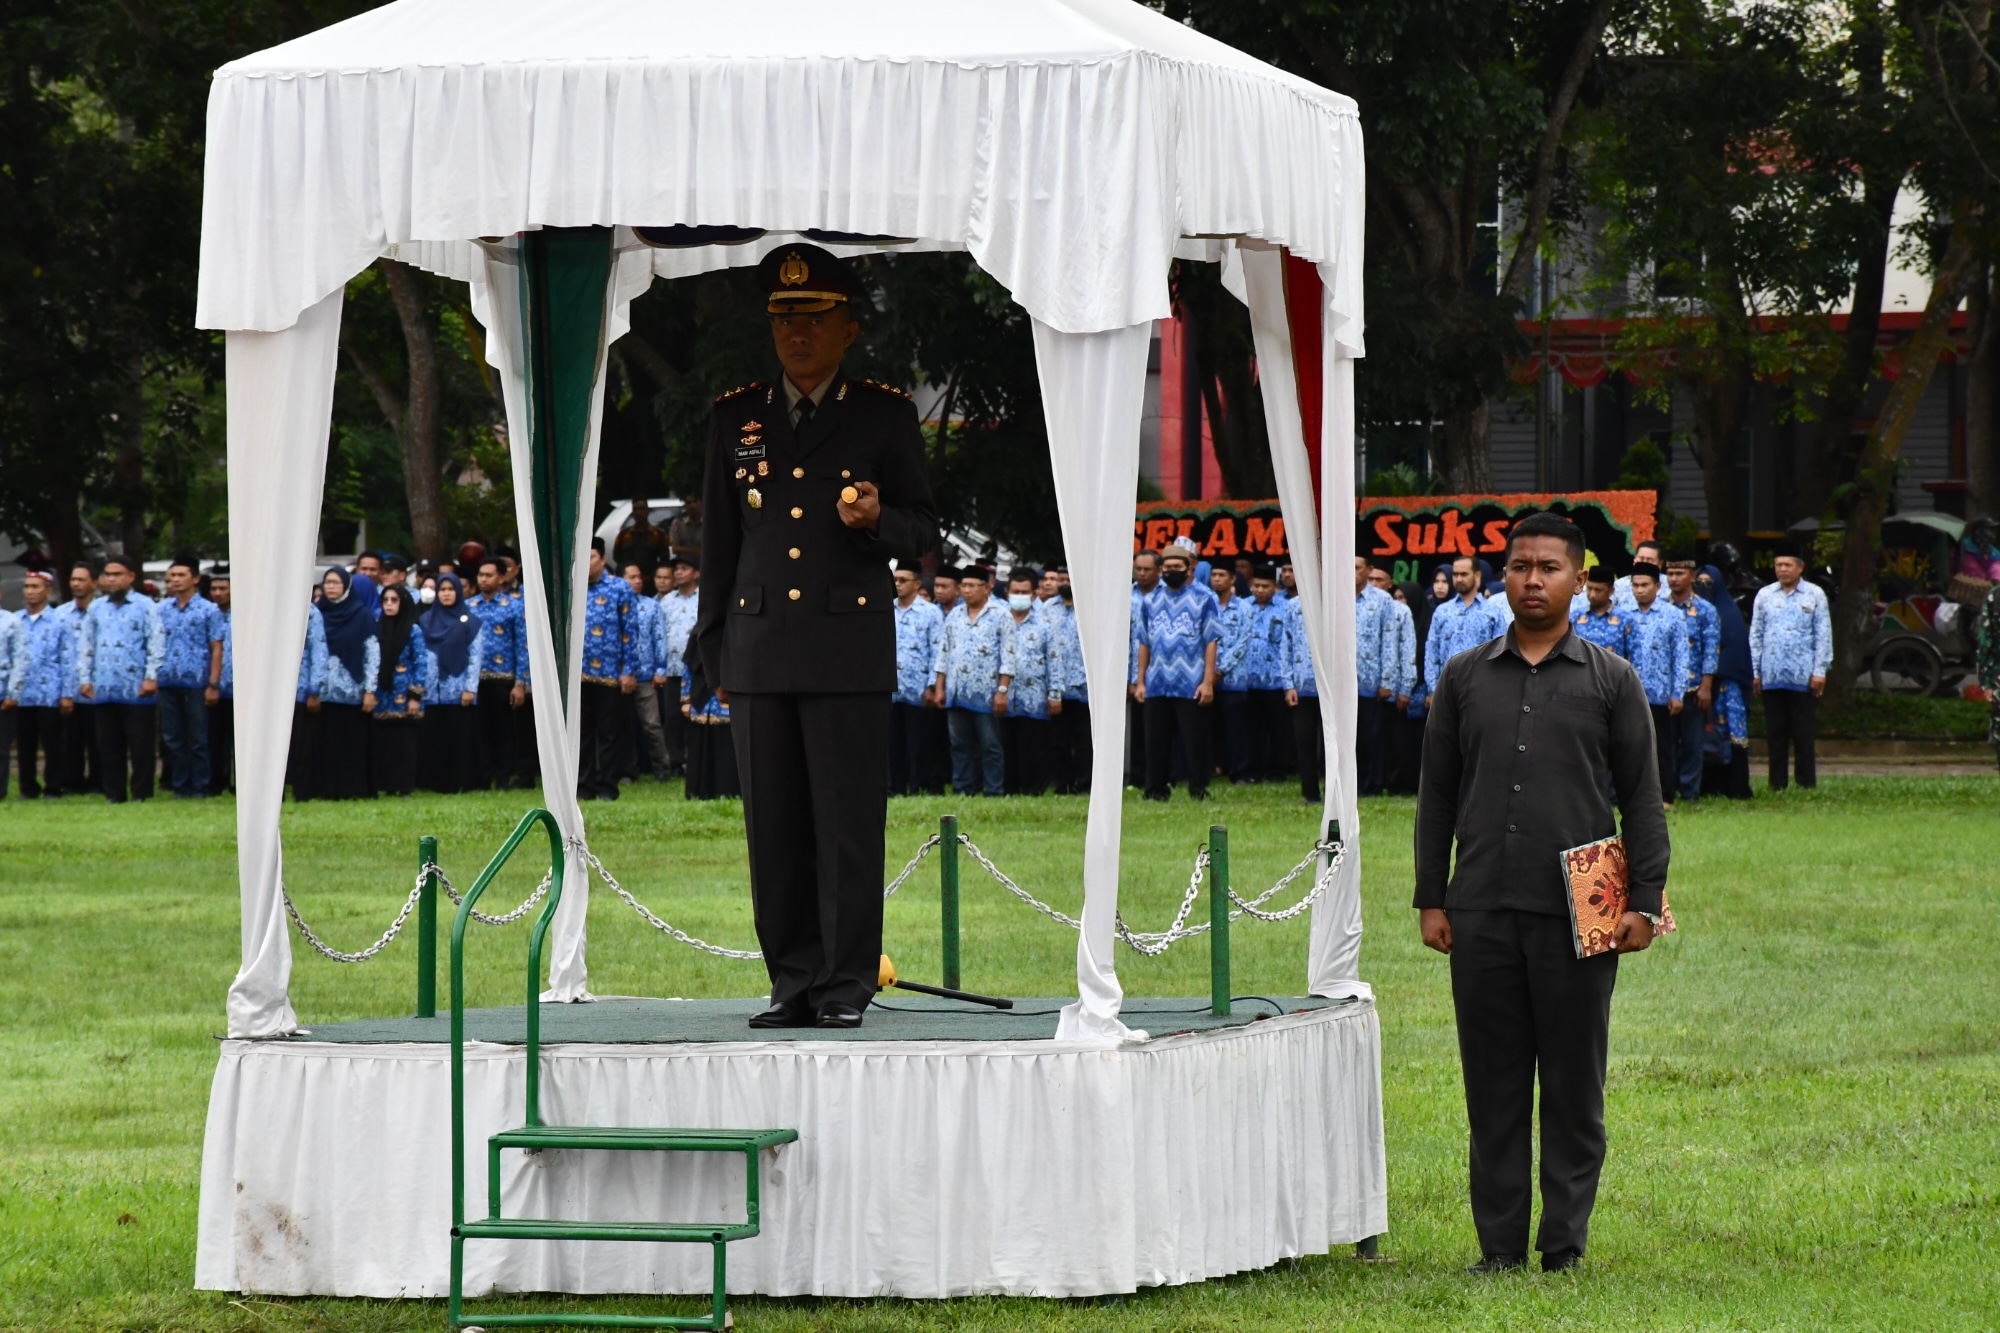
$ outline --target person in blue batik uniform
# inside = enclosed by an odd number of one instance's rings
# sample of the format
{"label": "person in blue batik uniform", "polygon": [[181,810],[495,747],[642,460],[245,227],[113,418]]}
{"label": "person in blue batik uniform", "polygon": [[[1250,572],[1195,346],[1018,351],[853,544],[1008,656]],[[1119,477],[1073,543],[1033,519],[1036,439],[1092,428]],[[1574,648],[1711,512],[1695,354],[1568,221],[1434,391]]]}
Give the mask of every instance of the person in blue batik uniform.
{"label": "person in blue batik uniform", "polygon": [[1599,565],[1588,570],[1585,606],[1572,612],[1572,626],[1578,636],[1595,645],[1606,649],[1629,661],[1631,656],[1629,643],[1630,623],[1629,613],[1619,611],[1613,604],[1615,585],[1614,578],[1607,566]]}
{"label": "person in blue batik uniform", "polygon": [[1717,791],[1734,801],[1751,799],[1748,756],[1747,703],[1752,676],[1747,625],[1729,592],[1717,565],[1704,566],[1696,578],[1696,593],[1717,609],[1719,643],[1713,709],[1706,736],[1705,790]]}
{"label": "person in blue batik uniform", "polygon": [[678,699],[669,700],[664,692],[667,681],[667,634],[662,606],[646,588],[649,572],[637,563],[627,563],[621,572],[634,594],[634,674],[637,684],[630,703],[635,724],[621,732],[619,772],[625,780],[638,780],[643,769],[663,783],[670,777],[664,715],[677,706]]}
{"label": "person in blue batik uniform", "polygon": [[224,619],[218,607],[196,592],[198,573],[192,560],[175,560],[166,571],[167,599],[157,606],[165,643],[159,680],[159,718],[162,741],[167,754],[171,789],[178,800],[208,796],[212,761],[208,743],[208,709],[219,696]]}
{"label": "person in blue batik uniform", "polygon": [[1004,795],[1004,748],[994,708],[1005,642],[1007,613],[992,603],[988,571],[978,567],[966,567],[959,578],[960,602],[945,618],[934,665],[934,692],[947,710],[954,790],[961,795],[983,794],[992,798]]}
{"label": "person in blue batik uniform", "polygon": [[1254,725],[1248,671],[1250,640],[1255,620],[1251,599],[1237,595],[1234,568],[1219,565],[1210,570],[1207,583],[1218,605],[1218,632],[1216,700],[1210,711],[1212,741],[1232,784],[1251,781]]}
{"label": "person in blue batik uniform", "polygon": [[1213,704],[1220,617],[1214,595],[1192,581],[1192,558],[1185,548],[1171,547],[1162,558],[1162,585],[1144,605],[1144,623],[1139,646],[1140,681],[1137,696],[1143,705],[1146,730],[1146,800],[1169,800],[1172,741],[1179,735],[1188,767],[1187,786],[1190,798],[1205,801],[1213,769],[1208,721],[1200,710]]}
{"label": "person in blue batik uniform", "polygon": [[1418,687],[1417,634],[1413,610],[1387,570],[1372,566],[1367,574],[1371,585],[1389,597],[1393,623],[1389,637],[1389,666],[1385,668],[1384,681],[1392,695],[1385,699],[1385,791],[1400,795],[1414,795],[1417,788],[1419,750],[1407,712]]}
{"label": "person in blue batik uniform", "polygon": [[1427,707],[1429,695],[1434,692],[1445,664],[1459,653],[1488,642],[1506,630],[1489,600],[1480,598],[1478,562],[1462,555],[1453,561],[1451,577],[1454,596],[1451,601],[1441,604],[1433,614],[1425,649],[1424,689]]}
{"label": "person in blue batik uniform", "polygon": [[409,588],[394,583],[381,591],[376,675],[367,698],[373,724],[371,733],[374,789],[378,792],[407,797],[414,790],[420,729],[426,698],[435,692],[435,667]]}
{"label": "person in blue batik uniform", "polygon": [[1680,797],[1692,806],[1698,802],[1702,787],[1706,716],[1712,710],[1720,641],[1720,624],[1715,606],[1694,592],[1695,560],[1679,552],[1666,565],[1667,595],[1663,600],[1681,617],[1690,642],[1691,687],[1683,697],[1683,708],[1676,718],[1674,736],[1675,774]]}
{"label": "person in blue batik uniform", "polygon": [[79,695],[94,704],[98,756],[103,766],[103,789],[111,804],[127,800],[127,771],[132,799],[145,800],[153,796],[156,766],[155,733],[158,678],[166,649],[157,604],[132,591],[136,570],[120,556],[107,558],[99,585],[103,595],[94,600],[83,622],[77,653]]}
{"label": "person in blue batik uniform", "polygon": [[1249,605],[1251,622],[1242,670],[1250,701],[1250,781],[1285,780],[1290,770],[1292,719],[1285,701],[1287,640],[1285,616],[1289,601],[1279,598],[1275,570],[1268,563],[1252,566]]}
{"label": "person in blue batik uniform", "polygon": [[[658,597],[666,639],[668,683],[668,697],[685,696],[686,655],[700,608],[700,573],[698,556],[677,552],[664,569],[667,586]],[[686,770],[688,737],[682,720],[685,715],[671,713],[663,704],[669,771],[682,774]]]}
{"label": "person in blue batik uniform", "polygon": [[1386,788],[1389,732],[1400,671],[1395,662],[1396,628],[1393,599],[1369,581],[1370,563],[1365,556],[1354,557],[1355,594],[1357,721],[1355,740],[1359,794],[1380,796]]}
{"label": "person in blue batik uniform", "polygon": [[1125,781],[1127,787],[1144,787],[1147,775],[1144,706],[1139,696],[1140,671],[1139,660],[1145,609],[1161,592],[1162,561],[1159,551],[1141,550],[1134,555],[1130,611],[1131,619],[1128,655],[1127,711]]}
{"label": "person in blue batik uniform", "polygon": [[505,592],[505,559],[495,556],[480,560],[475,574],[478,590],[465,604],[481,621],[483,636],[476,693],[482,778],[503,788],[515,783],[523,772],[517,755],[518,711],[525,707],[531,678],[525,620],[519,599]]}
{"label": "person in blue batik uniform", "polygon": [[[1631,580],[1629,574],[1615,580],[1612,596],[1612,605],[1622,616],[1636,608],[1637,603],[1630,586]],[[1660,565],[1662,560],[1662,547],[1658,541],[1646,540],[1638,543],[1634,549],[1634,563]]]}
{"label": "person in blue batik uniform", "polygon": [[455,573],[439,574],[435,589],[436,600],[418,616],[431,664],[432,682],[425,695],[426,706],[418,734],[418,785],[424,789],[448,793],[481,789],[486,785],[481,771],[479,725],[476,706],[485,651],[485,633],[482,620],[466,602],[463,583]]}
{"label": "person in blue batik uniform", "polygon": [[593,538],[586,591],[581,700],[581,746],[578,799],[618,800],[618,745],[621,731],[628,723],[631,696],[637,692],[637,600],[626,581],[607,572],[602,538]]}
{"label": "person in blue batik uniform", "polygon": [[220,670],[216,696],[208,706],[208,748],[210,760],[210,778],[207,791],[210,796],[220,796],[234,788],[233,636],[231,614],[231,577],[227,566],[218,566],[210,570],[205,595],[214,603],[221,619],[222,631]]}
{"label": "person in blue batik uniform", "polygon": [[893,611],[895,623],[897,684],[892,696],[888,778],[890,795],[901,795],[942,789],[942,777],[932,772],[935,745],[933,716],[942,717],[931,703],[931,689],[944,617],[935,604],[920,596],[920,579],[916,569],[900,567],[895,571],[896,602]]}
{"label": "person in blue batik uniform", "polygon": [[80,692],[81,681],[76,672],[75,650],[81,643],[85,617],[98,595],[98,580],[103,566],[87,560],[75,561],[68,575],[69,600],[56,607],[55,614],[67,627],[72,641],[71,672],[65,689],[75,705],[62,721],[63,742],[62,790],[68,795],[102,790],[102,762],[97,753],[95,710],[90,699]]}
{"label": "person in blue batik uniform", "polygon": [[25,681],[27,654],[26,630],[22,619],[15,613],[0,609],[0,800],[6,797],[9,782],[8,761],[20,714],[19,699]]}
{"label": "person in blue batik uniform", "polygon": [[1303,799],[1315,806],[1321,802],[1321,783],[1325,765],[1325,743],[1317,683],[1305,621],[1303,599],[1295,595],[1284,601],[1284,665],[1285,699],[1291,715],[1294,749]]}
{"label": "person in blue batik uniform", "polygon": [[302,650],[296,689],[286,776],[294,801],[310,800],[317,794],[320,772],[319,752],[322,694],[326,686],[328,653],[323,617],[317,605],[308,602],[306,609],[305,643]]}
{"label": "person in blue batik uniform", "polygon": [[1639,677],[1652,710],[1663,804],[1671,808],[1675,797],[1674,736],[1675,720],[1684,709],[1684,698],[1692,680],[1693,659],[1683,615],[1661,594],[1661,570],[1655,565],[1635,564],[1629,576],[1636,607],[1625,616],[1628,622],[1628,657]]}
{"label": "person in blue batik uniform", "polygon": [[1804,565],[1800,546],[1790,541],[1781,544],[1773,560],[1777,582],[1760,588],[1754,600],[1749,635],[1752,664],[1752,693],[1762,695],[1766,719],[1770,790],[1777,791],[1787,787],[1788,752],[1796,749],[1798,782],[1803,789],[1816,786],[1815,738],[1817,704],[1834,656],[1830,614],[1825,592],[1803,579]]}
{"label": "person in blue batik uniform", "polygon": [[[25,608],[19,615],[23,641],[17,664],[18,683],[10,688],[19,714],[16,727],[21,795],[25,799],[63,795],[64,766],[63,721],[74,708],[75,624],[48,604],[54,587],[54,573],[44,570],[29,570],[24,579]],[[37,781],[36,755],[39,748],[45,759],[43,778]],[[5,749],[0,748],[0,762],[4,762]]]}
{"label": "person in blue batik uniform", "polygon": [[1090,708],[1087,680],[1067,570],[1055,566],[1044,575],[1039,609],[1054,636],[1063,659],[1062,711],[1051,719],[1051,775],[1056,794],[1086,794],[1090,789],[1094,750],[1090,730]]}
{"label": "person in blue batik uniform", "polygon": [[380,672],[381,649],[376,622],[377,591],[369,577],[333,567],[324,575],[319,607],[326,641],[326,666],[320,694],[318,763],[313,772],[311,795],[318,799],[345,800],[371,798],[375,791],[369,761],[370,717],[376,706],[375,688]]}
{"label": "person in blue batik uniform", "polygon": [[1033,569],[1010,570],[1008,585],[1008,621],[1005,627],[999,680],[994,699],[995,714],[1002,715],[1003,736],[1006,742],[1004,788],[1012,794],[1041,795],[1049,784],[1050,718],[1061,714],[1065,664],[1057,638],[1035,607],[1035,590],[1041,575]]}

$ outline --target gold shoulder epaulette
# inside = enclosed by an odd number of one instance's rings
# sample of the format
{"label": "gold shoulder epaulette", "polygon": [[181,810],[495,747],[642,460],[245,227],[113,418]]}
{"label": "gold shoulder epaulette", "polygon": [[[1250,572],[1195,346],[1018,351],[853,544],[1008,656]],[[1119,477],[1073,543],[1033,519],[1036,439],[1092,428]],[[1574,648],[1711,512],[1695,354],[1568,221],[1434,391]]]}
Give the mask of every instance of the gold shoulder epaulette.
{"label": "gold shoulder epaulette", "polygon": [[716,397],[715,402],[719,403],[761,387],[760,382],[751,382],[750,384],[738,387]]}
{"label": "gold shoulder epaulette", "polygon": [[867,386],[906,400],[911,400],[911,394],[898,388],[869,379],[861,381]]}

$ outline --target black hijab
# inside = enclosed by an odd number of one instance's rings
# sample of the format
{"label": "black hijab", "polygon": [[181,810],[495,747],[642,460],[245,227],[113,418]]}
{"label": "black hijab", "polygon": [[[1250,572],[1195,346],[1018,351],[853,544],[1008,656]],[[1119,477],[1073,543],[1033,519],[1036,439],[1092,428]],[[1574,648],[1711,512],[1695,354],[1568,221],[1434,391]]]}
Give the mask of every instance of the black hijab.
{"label": "black hijab", "polygon": [[322,597],[319,603],[329,654],[341,662],[351,679],[367,688],[361,679],[364,668],[366,643],[375,633],[372,581],[366,575],[353,575],[336,565],[327,571],[341,581],[344,589],[338,598]]}
{"label": "black hijab", "polygon": [[1698,594],[1716,606],[1720,625],[1717,677],[1735,682],[1744,690],[1750,689],[1752,681],[1752,666],[1746,625],[1739,609],[1723,583],[1719,569],[1713,565],[1705,565],[1699,571],[1695,586]]}
{"label": "black hijab", "polygon": [[[380,655],[376,693],[385,697],[393,694],[396,667],[418,623],[413,596],[406,586],[393,585],[386,589],[377,631],[380,642]],[[390,591],[396,594],[397,610],[393,615],[387,609],[387,595]]]}
{"label": "black hijab", "polygon": [[480,618],[466,603],[463,583],[455,573],[438,575],[437,583],[440,594],[447,581],[456,589],[456,602],[447,609],[440,599],[424,611],[419,621],[429,650],[437,657],[439,674],[444,677],[457,677],[465,671],[474,643],[481,628]]}

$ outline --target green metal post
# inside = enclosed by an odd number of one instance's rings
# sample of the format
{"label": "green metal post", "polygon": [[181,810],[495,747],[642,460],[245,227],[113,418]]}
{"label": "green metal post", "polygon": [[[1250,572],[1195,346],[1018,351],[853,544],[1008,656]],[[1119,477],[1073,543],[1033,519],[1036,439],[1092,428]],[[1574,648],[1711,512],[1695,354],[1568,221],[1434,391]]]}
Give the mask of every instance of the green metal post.
{"label": "green metal post", "polygon": [[944,815],[940,821],[940,859],[942,954],[942,987],[959,990],[961,983],[959,892],[959,847],[957,818],[953,815]]}
{"label": "green metal post", "polygon": [[436,1013],[436,920],[438,886],[436,874],[425,869],[437,863],[437,841],[435,837],[423,836],[419,843],[419,869],[424,875],[418,906],[417,989],[416,1016],[420,1018],[434,1017]]}
{"label": "green metal post", "polygon": [[1230,877],[1227,826],[1215,825],[1210,828],[1210,914],[1212,1011],[1215,1016],[1230,1016],[1232,991],[1229,944]]}

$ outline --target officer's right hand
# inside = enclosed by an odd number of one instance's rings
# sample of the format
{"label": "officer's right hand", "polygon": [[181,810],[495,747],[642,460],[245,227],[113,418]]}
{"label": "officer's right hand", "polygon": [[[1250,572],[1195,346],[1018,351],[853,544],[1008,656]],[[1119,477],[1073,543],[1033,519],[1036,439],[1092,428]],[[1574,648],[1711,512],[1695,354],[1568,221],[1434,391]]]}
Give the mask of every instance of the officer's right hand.
{"label": "officer's right hand", "polygon": [[1420,911],[1420,933],[1423,945],[1448,956],[1452,949],[1452,932],[1448,915],[1443,909],[1425,908]]}
{"label": "officer's right hand", "polygon": [[727,690],[718,687],[714,692],[715,696],[722,706],[726,708],[730,706],[730,696]]}

